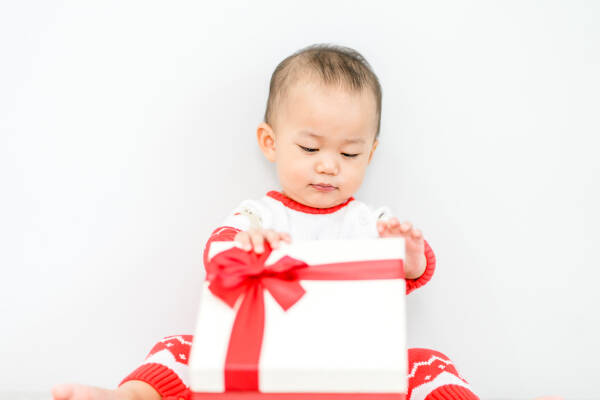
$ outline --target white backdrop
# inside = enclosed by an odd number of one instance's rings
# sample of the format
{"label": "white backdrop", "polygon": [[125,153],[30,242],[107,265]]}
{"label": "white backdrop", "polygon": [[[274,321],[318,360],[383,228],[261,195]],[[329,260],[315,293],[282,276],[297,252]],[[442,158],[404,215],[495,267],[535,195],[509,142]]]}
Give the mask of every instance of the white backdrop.
{"label": "white backdrop", "polygon": [[0,390],[47,390],[55,383],[70,381],[113,387],[141,361],[156,340],[168,334],[192,333],[202,278],[201,250],[210,232],[241,199],[259,196],[278,186],[271,165],[260,157],[254,132],[264,113],[270,75],[279,61],[301,47],[320,41],[356,47],[370,61],[381,81],[384,92],[381,143],[357,197],[372,205],[390,205],[400,218],[411,220],[424,231],[438,258],[438,269],[431,283],[408,298],[410,346],[435,348],[450,356],[483,399],[525,399],[551,392],[573,399],[598,399],[600,366],[599,257],[592,247],[600,241],[598,136],[600,132],[600,3],[588,1],[464,1],[368,2],[329,1],[220,3],[216,2],[39,1],[3,2],[0,8],[0,284],[1,339]]}

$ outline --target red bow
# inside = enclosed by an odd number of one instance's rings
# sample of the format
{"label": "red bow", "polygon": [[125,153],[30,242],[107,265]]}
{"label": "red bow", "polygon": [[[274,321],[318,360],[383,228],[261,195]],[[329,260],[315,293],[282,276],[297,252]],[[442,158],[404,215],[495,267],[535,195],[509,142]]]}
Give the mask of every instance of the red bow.
{"label": "red bow", "polygon": [[250,291],[252,286],[260,285],[267,289],[282,308],[286,311],[304,295],[305,291],[300,284],[296,270],[308,267],[305,262],[285,256],[272,265],[266,266],[265,261],[271,253],[271,249],[265,241],[265,253],[257,254],[253,252],[247,252],[235,247],[229,250],[218,254],[210,261],[206,279],[210,281],[209,288],[213,294],[221,299],[233,308],[237,300],[241,295]]}

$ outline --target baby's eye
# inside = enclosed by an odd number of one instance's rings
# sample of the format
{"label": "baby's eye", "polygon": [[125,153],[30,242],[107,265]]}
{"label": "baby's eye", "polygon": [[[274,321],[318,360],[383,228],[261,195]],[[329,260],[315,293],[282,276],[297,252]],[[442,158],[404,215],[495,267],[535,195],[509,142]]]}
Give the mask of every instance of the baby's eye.
{"label": "baby's eye", "polygon": [[319,150],[315,148],[310,148],[299,145],[298,145],[301,149],[307,152],[315,152]]}
{"label": "baby's eye", "polygon": [[346,157],[351,158],[357,157],[360,153],[352,154],[345,153],[341,153],[342,155]]}

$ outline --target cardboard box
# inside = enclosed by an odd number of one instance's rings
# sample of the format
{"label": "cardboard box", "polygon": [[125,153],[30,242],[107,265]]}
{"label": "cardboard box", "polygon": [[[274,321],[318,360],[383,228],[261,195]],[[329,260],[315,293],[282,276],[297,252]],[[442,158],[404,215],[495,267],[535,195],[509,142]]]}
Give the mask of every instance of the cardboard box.
{"label": "cardboard box", "polygon": [[405,316],[405,285],[403,268],[404,242],[400,237],[383,239],[296,242],[259,255],[241,250],[231,242],[214,242],[210,249],[207,280],[203,289],[190,361],[190,387],[194,400],[225,399],[256,400],[269,398],[287,400],[402,400],[407,392],[407,364]]}

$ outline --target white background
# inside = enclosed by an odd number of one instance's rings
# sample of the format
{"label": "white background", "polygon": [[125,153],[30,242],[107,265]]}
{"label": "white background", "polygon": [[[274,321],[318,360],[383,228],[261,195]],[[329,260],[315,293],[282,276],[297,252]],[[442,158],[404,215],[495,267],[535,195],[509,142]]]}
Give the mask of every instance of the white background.
{"label": "white background", "polygon": [[599,257],[593,249],[600,239],[598,136],[600,132],[600,3],[592,1],[461,1],[383,2],[326,1],[222,3],[218,2],[36,1],[3,2],[0,8],[0,355],[0,391],[46,391],[55,383],[70,381],[113,387],[141,361],[157,339],[169,334],[192,333],[203,269],[201,255],[207,236],[240,200],[260,196],[277,185],[272,165],[262,158],[255,142],[255,130],[263,115],[271,72],[282,58],[311,43],[330,42],[355,47],[368,59],[379,76],[384,92],[381,142],[357,198],[373,205],[386,205],[421,228],[438,256],[438,269],[431,283],[408,298],[409,345],[435,348],[450,356],[483,399],[525,399],[552,392],[570,399],[598,399],[600,366]]}

